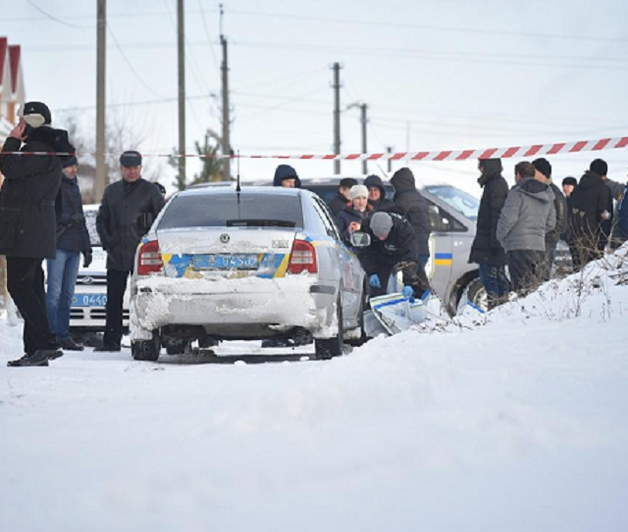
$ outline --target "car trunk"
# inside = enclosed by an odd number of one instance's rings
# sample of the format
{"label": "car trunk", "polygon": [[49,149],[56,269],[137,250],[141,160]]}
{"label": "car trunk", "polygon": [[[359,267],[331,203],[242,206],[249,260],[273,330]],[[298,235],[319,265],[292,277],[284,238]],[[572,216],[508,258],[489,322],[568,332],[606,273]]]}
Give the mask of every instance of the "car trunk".
{"label": "car trunk", "polygon": [[170,277],[204,278],[221,279],[250,277],[271,278],[284,276],[287,268],[296,233],[294,229],[273,228],[269,227],[232,226],[228,227],[197,228],[164,230],[157,232],[160,252],[164,263],[164,275]]}

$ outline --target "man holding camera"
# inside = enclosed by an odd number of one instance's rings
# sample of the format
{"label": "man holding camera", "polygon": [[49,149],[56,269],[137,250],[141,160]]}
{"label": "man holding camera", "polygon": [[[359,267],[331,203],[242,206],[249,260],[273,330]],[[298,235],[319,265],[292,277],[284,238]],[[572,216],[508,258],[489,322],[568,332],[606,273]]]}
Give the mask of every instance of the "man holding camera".
{"label": "man holding camera", "polygon": [[[24,357],[8,362],[8,366],[48,366],[48,361],[59,357],[63,354],[48,321],[42,264],[44,258],[54,259],[56,247],[56,201],[62,177],[62,153],[74,152],[74,148],[69,144],[66,131],[53,129],[51,125],[51,114],[49,108],[41,102],[27,102],[20,111],[20,121],[11,131],[2,149],[4,153],[0,158],[0,169],[5,177],[0,194],[0,253],[6,256],[8,290],[24,321]],[[30,152],[23,155],[12,153],[17,151]]]}
{"label": "man holding camera", "polygon": [[76,176],[78,169],[78,161],[74,155],[63,160],[61,191],[59,197],[61,209],[61,215],[57,219],[56,242],[56,258],[47,260],[47,307],[50,326],[62,348],[66,350],[83,350],[83,346],[77,343],[71,338],[69,328],[71,303],[74,295],[76,281],[79,268],[80,254],[83,253],[83,266],[88,267],[92,260],[92,251],[83,211],[81,194]]}
{"label": "man holding camera", "polygon": [[128,278],[133,269],[136,249],[141,239],[149,229],[165,202],[159,190],[150,182],[141,178],[142,164],[142,156],[138,151],[130,150],[125,152],[120,156],[121,171],[123,179],[109,185],[105,190],[97,218],[97,228],[103,248],[107,251],[107,283],[106,326],[102,346],[95,349],[97,351],[120,351],[122,332],[122,320],[123,300]]}

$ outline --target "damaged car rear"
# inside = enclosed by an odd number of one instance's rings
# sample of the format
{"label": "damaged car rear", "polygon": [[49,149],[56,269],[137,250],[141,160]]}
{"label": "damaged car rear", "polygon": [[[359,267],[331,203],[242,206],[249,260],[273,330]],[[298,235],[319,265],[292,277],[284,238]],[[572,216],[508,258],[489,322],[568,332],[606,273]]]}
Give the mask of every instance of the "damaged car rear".
{"label": "damaged car rear", "polygon": [[298,338],[310,333],[314,339],[316,357],[324,359],[341,354],[343,341],[360,338],[363,333],[362,313],[365,297],[365,275],[357,257],[343,240],[325,203],[316,195],[306,190],[282,188],[246,187],[240,191],[233,187],[206,187],[179,192],[165,207],[138,249],[131,284],[130,325],[133,357],[137,360],[157,360],[163,345],[169,354],[180,354],[194,341],[204,348],[222,340],[254,340],[274,338]]}

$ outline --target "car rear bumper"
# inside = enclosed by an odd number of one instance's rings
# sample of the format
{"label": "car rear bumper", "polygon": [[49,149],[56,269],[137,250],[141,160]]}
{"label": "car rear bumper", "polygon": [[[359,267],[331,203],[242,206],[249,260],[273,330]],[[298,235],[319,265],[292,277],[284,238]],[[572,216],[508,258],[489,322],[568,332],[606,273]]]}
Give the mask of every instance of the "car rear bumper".
{"label": "car rear bumper", "polygon": [[295,328],[304,328],[316,336],[326,337],[336,315],[337,288],[318,281],[315,277],[303,275],[276,279],[261,279],[257,278],[225,280],[214,282],[185,279],[150,278],[137,281],[131,300],[131,340],[150,339],[150,332],[161,327],[172,325],[193,325],[202,326],[208,335],[229,339],[243,339],[271,337],[286,333]]}

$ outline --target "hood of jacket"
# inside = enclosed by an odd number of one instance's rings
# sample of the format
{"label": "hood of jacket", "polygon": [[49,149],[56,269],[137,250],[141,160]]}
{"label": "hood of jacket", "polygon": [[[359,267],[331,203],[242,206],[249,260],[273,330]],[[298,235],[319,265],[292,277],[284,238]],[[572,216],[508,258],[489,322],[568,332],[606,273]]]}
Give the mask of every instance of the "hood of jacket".
{"label": "hood of jacket", "polygon": [[596,173],[589,170],[581,177],[578,187],[581,187],[581,190],[587,190],[597,186],[604,185],[603,179]]}
{"label": "hood of jacket", "polygon": [[495,177],[501,176],[501,173],[503,170],[501,159],[482,159],[481,162],[481,166],[483,167],[482,174],[478,180],[479,185],[482,187],[491,179]]}
{"label": "hood of jacket", "polygon": [[414,176],[412,172],[409,168],[404,167],[395,172],[395,173],[391,179],[390,182],[394,188],[396,193],[401,193],[416,190],[415,180]]}
{"label": "hood of jacket", "polygon": [[289,165],[283,164],[278,166],[274,175],[273,186],[281,186],[281,182],[285,179],[295,179],[295,188],[301,188],[301,183],[297,173],[295,169]]}
{"label": "hood of jacket", "polygon": [[554,201],[554,194],[548,185],[533,178],[524,178],[517,186],[518,190],[522,193],[542,203],[549,203]]}
{"label": "hood of jacket", "polygon": [[381,194],[381,198],[385,198],[385,190],[384,185],[382,180],[379,176],[375,175],[369,175],[363,182],[364,186],[369,187],[376,187],[380,190]]}

